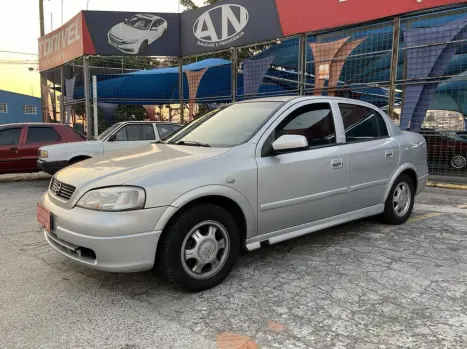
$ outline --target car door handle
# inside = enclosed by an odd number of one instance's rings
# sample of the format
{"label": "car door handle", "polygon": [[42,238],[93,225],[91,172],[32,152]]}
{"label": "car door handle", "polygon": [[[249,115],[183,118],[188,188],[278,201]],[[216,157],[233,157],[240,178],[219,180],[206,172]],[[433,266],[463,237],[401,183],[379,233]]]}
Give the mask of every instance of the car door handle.
{"label": "car door handle", "polygon": [[338,169],[343,167],[343,159],[335,159],[331,161],[331,167],[334,169]]}
{"label": "car door handle", "polygon": [[394,152],[392,150],[389,150],[385,151],[385,157],[388,158],[392,158],[394,156]]}
{"label": "car door handle", "polygon": [[9,150],[14,151],[18,151],[18,147],[10,147]]}

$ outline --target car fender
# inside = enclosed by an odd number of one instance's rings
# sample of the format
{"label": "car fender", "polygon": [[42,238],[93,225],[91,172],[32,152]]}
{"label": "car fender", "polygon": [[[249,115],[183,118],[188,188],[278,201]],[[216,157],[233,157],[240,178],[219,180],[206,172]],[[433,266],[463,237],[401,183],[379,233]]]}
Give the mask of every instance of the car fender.
{"label": "car fender", "polygon": [[413,170],[417,175],[418,179],[418,175],[416,170],[416,166],[410,163],[404,163],[394,172],[390,180],[386,189],[383,202],[385,202],[386,201],[391,189],[399,175],[406,170],[409,169]]}
{"label": "car fender", "polygon": [[168,222],[173,216],[176,213],[187,204],[199,198],[210,196],[223,196],[235,202],[241,209],[245,217],[247,230],[246,233],[246,237],[250,238],[256,235],[256,217],[255,212],[250,203],[243,194],[233,188],[221,185],[209,185],[207,186],[202,186],[185,193],[173,201],[174,202],[170,205],[159,219],[155,227],[154,231],[162,231]]}
{"label": "car fender", "polygon": [[73,159],[73,158],[82,157],[87,157],[91,158],[96,156],[96,154],[94,154],[87,152],[80,152],[78,153],[74,153],[67,157],[66,161],[69,161]]}

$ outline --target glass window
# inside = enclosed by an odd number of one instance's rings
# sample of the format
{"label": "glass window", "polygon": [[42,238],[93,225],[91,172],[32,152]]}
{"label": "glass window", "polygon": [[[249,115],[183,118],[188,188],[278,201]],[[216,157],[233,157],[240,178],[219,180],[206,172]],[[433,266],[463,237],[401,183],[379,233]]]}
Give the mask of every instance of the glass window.
{"label": "glass window", "polygon": [[136,124],[134,125],[128,125],[119,130],[116,134],[116,141],[138,141],[151,140],[155,140],[155,135],[153,126],[151,124],[145,125],[140,125]]}
{"label": "glass window", "polygon": [[339,103],[339,106],[343,120],[347,142],[355,142],[369,140],[388,136],[388,132],[387,127],[381,115],[374,109],[358,105],[344,104]]}
{"label": "glass window", "polygon": [[147,125],[139,124],[141,125],[135,124],[137,125],[130,125],[126,126],[127,130],[128,140],[131,141],[155,140],[155,136],[154,129],[152,124],[145,124]]}
{"label": "glass window", "polygon": [[309,147],[318,147],[336,143],[334,120],[330,104],[326,103],[315,103],[301,107],[294,111],[282,121],[276,129],[273,141],[284,135],[300,135],[306,137],[309,145]]}
{"label": "glass window", "polygon": [[121,123],[117,123],[113,125],[100,134],[96,139],[99,140],[103,140],[112,133],[116,128],[120,127]]}
{"label": "glass window", "polygon": [[127,131],[126,127],[122,127],[116,134],[116,141],[127,141],[128,139],[127,135]]}
{"label": "glass window", "polygon": [[198,143],[215,147],[231,147],[242,144],[246,142],[255,135],[258,131],[271,116],[274,111],[283,103],[281,102],[244,102],[246,103],[235,104],[215,110],[193,121],[169,137],[166,142],[171,143],[181,142],[192,143],[184,145],[191,145]]}
{"label": "glass window", "polygon": [[48,142],[56,142],[61,140],[61,136],[54,128],[50,127],[29,127],[28,130],[26,143],[29,144]]}
{"label": "glass window", "polygon": [[182,127],[180,125],[172,124],[157,124],[157,128],[159,133],[160,138],[162,139],[166,138],[176,131]]}
{"label": "glass window", "polygon": [[11,128],[4,130],[0,130],[0,145],[18,145],[19,143],[22,128]]}
{"label": "glass window", "polygon": [[37,114],[37,111],[36,106],[32,105],[23,105],[22,108],[22,113],[25,114]]}
{"label": "glass window", "polygon": [[6,113],[8,112],[7,103],[0,103],[0,113]]}

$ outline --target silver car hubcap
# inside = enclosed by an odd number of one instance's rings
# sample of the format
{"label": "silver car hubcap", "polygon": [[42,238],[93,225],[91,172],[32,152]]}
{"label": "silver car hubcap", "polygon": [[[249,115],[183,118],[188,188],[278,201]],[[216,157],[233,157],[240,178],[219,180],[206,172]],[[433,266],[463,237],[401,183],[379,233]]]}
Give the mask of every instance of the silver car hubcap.
{"label": "silver car hubcap", "polygon": [[411,197],[411,192],[410,188],[407,183],[401,181],[396,187],[393,194],[393,207],[396,214],[401,217],[405,216],[409,210],[411,203],[412,198]]}
{"label": "silver car hubcap", "polygon": [[194,278],[199,279],[204,279],[209,278],[216,274],[224,265],[229,254],[230,246],[230,242],[228,232],[220,223],[213,221],[204,221],[193,227],[184,239],[181,250],[181,258],[183,267],[188,274]]}
{"label": "silver car hubcap", "polygon": [[467,163],[467,161],[465,157],[461,155],[457,155],[452,158],[451,163],[452,166],[457,169],[460,169],[465,167]]}

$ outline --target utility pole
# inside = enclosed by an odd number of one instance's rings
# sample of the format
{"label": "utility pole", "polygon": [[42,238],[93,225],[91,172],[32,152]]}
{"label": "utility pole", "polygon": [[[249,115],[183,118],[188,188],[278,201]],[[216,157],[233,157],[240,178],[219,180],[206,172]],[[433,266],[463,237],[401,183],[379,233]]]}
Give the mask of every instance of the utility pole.
{"label": "utility pole", "polygon": [[45,35],[44,22],[44,13],[43,0],[38,0],[39,2],[39,7],[40,25],[40,35],[41,37]]}

